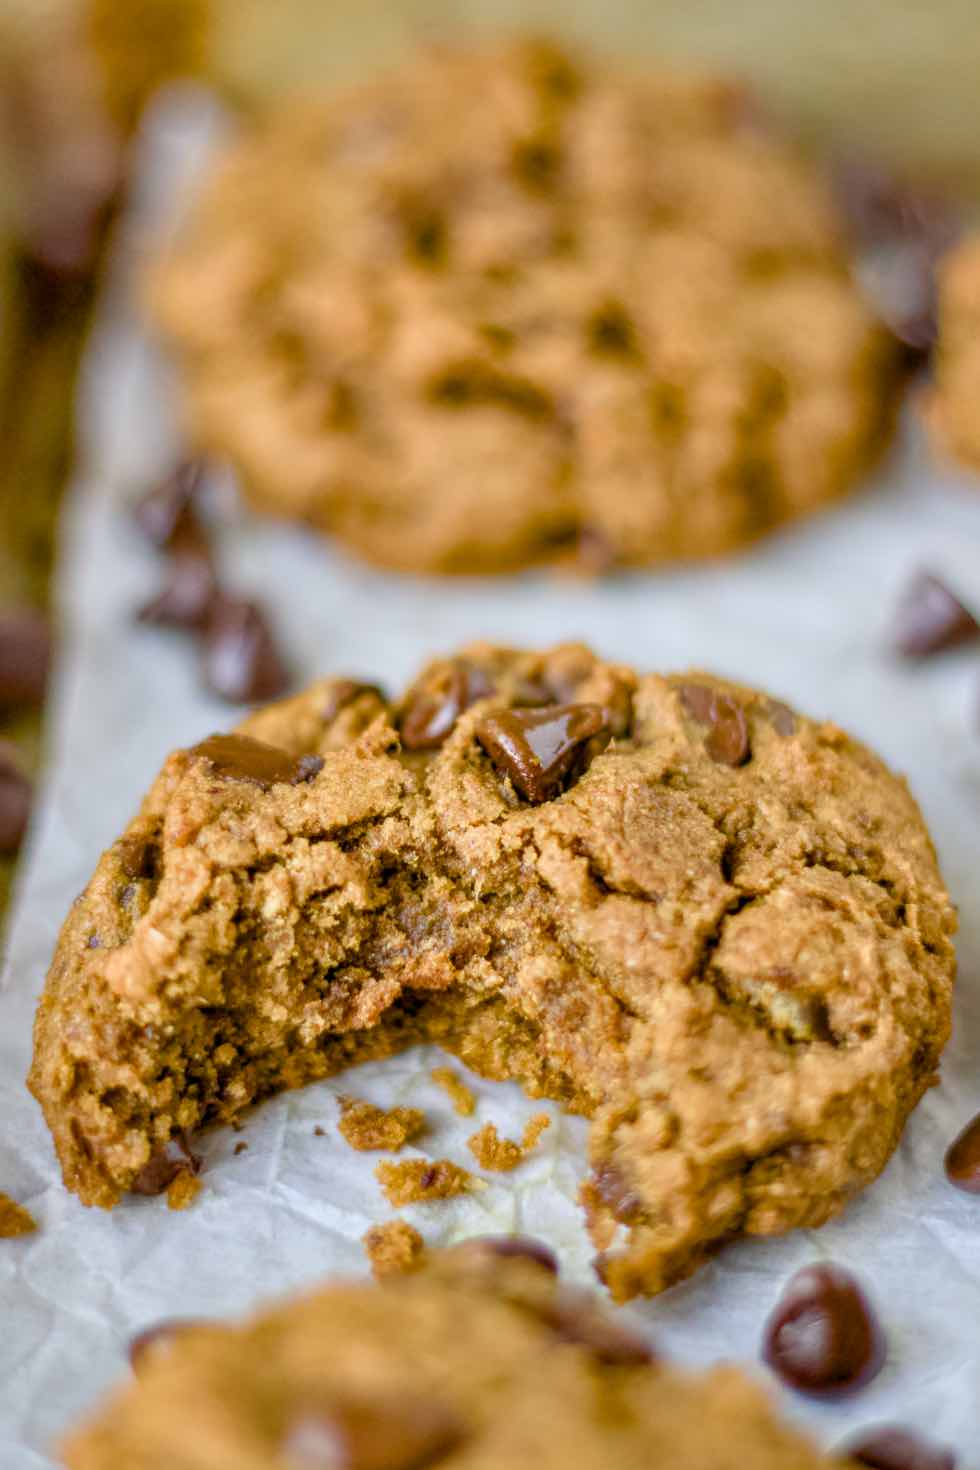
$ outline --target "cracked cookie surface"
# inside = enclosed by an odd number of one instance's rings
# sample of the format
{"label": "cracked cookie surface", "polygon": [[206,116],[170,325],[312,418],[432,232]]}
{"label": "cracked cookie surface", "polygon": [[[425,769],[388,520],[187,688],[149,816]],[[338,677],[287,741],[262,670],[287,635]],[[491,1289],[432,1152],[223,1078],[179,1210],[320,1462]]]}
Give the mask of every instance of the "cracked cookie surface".
{"label": "cracked cookie surface", "polygon": [[814,170],[780,139],[748,124],[744,96],[728,80],[653,70],[635,74],[539,41],[485,51],[435,51],[370,85],[287,112],[241,143],[218,171],[185,230],[151,276],[149,304],[182,365],[187,423],[197,444],[232,459],[255,508],[308,521],[374,561],[411,571],[499,572],[558,559],[592,571],[722,553],[840,496],[871,461],[889,424],[895,352],[852,284],[830,196]]}
{"label": "cracked cookie surface", "polygon": [[639,675],[572,644],[535,654],[478,644],[430,665],[397,703],[353,679],[326,680],[247,719],[238,732],[171,755],[125,835],[107,852],[66,922],[37,1016],[31,1084],[52,1130],[67,1185],[89,1203],[109,1206],[205,1124],[233,1122],[253,1101],[428,1039],[490,1078],[511,1078],[592,1118],[586,1205],[601,1275],[617,1298],[657,1291],[688,1273],[727,1238],[822,1224],[885,1165],[913,1105],[932,1082],[949,1029],[955,919],[926,829],[905,784],[841,729],[802,717],[777,700],[706,674]]}
{"label": "cracked cookie surface", "polygon": [[806,1470],[846,1463],[823,1458],[798,1432],[778,1422],[763,1392],[732,1367],[695,1375],[670,1368],[583,1292],[560,1287],[535,1243],[508,1238],[476,1241],[432,1256],[413,1275],[387,1275],[379,1285],[341,1281],[238,1325],[183,1327],[162,1350],[138,1358],[135,1383],[119,1391],[62,1449],[69,1470],[148,1470],[165,1464],[171,1470],[303,1470],[338,1465],[354,1470],[417,1470],[436,1463],[482,1470],[522,1470],[531,1463],[553,1470],[636,1470],[654,1464],[662,1470]]}

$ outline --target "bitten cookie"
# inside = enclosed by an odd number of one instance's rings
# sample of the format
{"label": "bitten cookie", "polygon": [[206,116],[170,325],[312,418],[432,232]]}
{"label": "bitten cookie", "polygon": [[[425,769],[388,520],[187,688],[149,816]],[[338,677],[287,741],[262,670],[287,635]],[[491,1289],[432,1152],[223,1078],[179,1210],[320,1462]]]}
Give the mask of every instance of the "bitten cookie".
{"label": "bitten cookie", "polygon": [[734,1368],[720,1367],[701,1375],[682,1373],[657,1361],[647,1344],[598,1308],[587,1293],[559,1287],[548,1252],[534,1242],[491,1237],[436,1255],[420,1272],[374,1285],[340,1281],[237,1326],[199,1325],[146,1345],[135,1362],[137,1381],[116,1394],[62,1449],[68,1470],[228,1470],[232,1465],[247,1470],[414,1470],[436,1464],[486,1470],[568,1470],[641,1470],[813,1470],[845,1461],[824,1459],[800,1434],[778,1423],[763,1393]]}
{"label": "bitten cookie", "polygon": [[980,234],[974,234],[952,251],[939,271],[939,334],[936,348],[934,386],[929,402],[930,424],[941,446],[973,470],[980,470]]}
{"label": "bitten cookie", "polygon": [[52,1130],[67,1184],[88,1203],[112,1207],[124,1191],[163,1189],[188,1162],[187,1138],[205,1124],[230,1122],[259,1098],[432,1039],[490,1078],[512,1078],[591,1117],[591,1173],[583,1190],[601,1275],[617,1298],[658,1291],[691,1271],[727,1238],[822,1224],[885,1165],[910,1110],[933,1080],[949,1028],[955,920],[924,824],[903,782],[855,740],[758,693],[702,673],[640,676],[573,645],[530,654],[479,644],[431,665],[395,704],[356,680],[327,680],[168,760],[127,833],[106,853],[66,923],[39,1008],[31,1084]]}
{"label": "bitten cookie", "polygon": [[231,458],[256,509],[309,521],[375,562],[411,571],[500,572],[560,558],[594,570],[721,553],[840,496],[869,464],[888,424],[895,351],[852,284],[827,189],[787,143],[749,123],[744,96],[728,81],[652,70],[636,75],[538,41],[487,51],[435,51],[372,84],[278,114],[222,163],[188,225],[150,280],[150,308],[180,360],[188,428],[198,445]]}

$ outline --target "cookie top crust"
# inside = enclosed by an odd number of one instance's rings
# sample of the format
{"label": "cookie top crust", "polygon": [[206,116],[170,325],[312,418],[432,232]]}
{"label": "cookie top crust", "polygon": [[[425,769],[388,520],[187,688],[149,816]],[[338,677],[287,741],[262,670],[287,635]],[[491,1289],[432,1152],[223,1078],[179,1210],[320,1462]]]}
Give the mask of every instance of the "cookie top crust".
{"label": "cookie top crust", "polygon": [[303,1470],[336,1465],[355,1470],[408,1470],[438,1464],[517,1470],[533,1462],[547,1467],[634,1470],[653,1463],[667,1470],[709,1470],[748,1465],[754,1470],[813,1470],[830,1465],[800,1434],[778,1423],[762,1391],[731,1367],[697,1375],[681,1373],[656,1360],[650,1347],[582,1292],[562,1287],[537,1256],[516,1254],[520,1240],[489,1238],[437,1254],[414,1276],[388,1277],[379,1285],[340,1281],[237,1326],[203,1325],[183,1329],[155,1349],[151,1341],[135,1362],[136,1381],[116,1394],[62,1449],[69,1470],[146,1470],[164,1463],[176,1470],[217,1470],[233,1464],[248,1470]]}
{"label": "cookie top crust", "polygon": [[499,572],[558,559],[592,571],[721,553],[844,493],[877,450],[888,418],[895,354],[851,281],[830,196],[818,174],[782,139],[754,124],[743,92],[728,80],[653,69],[635,73],[541,39],[491,49],[430,51],[377,81],[279,113],[221,162],[193,217],[148,282],[149,306],[182,365],[188,423],[197,443],[232,458],[257,509],[312,522],[373,561],[411,571]]}
{"label": "cookie top crust", "polygon": [[509,1077],[591,1116],[591,1171],[583,1192],[600,1274],[617,1297],[662,1290],[732,1236],[822,1223],[877,1174],[897,1143],[906,1115],[933,1080],[949,1029],[955,919],[925,826],[908,789],[869,751],[831,724],[814,722],[768,696],[707,674],[640,675],[574,644],[530,654],[479,643],[431,664],[398,700],[354,679],[329,679],[168,760],[132,825],[107,853],[67,921],[39,1009],[31,1083],[54,1136],[68,1186],[101,1206],[160,1173],[161,1153],[206,1124],[234,1120],[253,1100],[433,1038],[487,1077]]}

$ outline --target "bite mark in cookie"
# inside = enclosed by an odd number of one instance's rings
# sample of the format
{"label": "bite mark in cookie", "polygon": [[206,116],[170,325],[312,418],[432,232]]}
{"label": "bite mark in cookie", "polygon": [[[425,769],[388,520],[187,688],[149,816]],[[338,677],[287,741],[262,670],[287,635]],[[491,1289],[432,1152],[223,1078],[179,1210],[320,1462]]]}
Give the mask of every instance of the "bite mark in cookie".
{"label": "bite mark in cookie", "polygon": [[[591,1174],[583,1193],[601,1275],[617,1298],[662,1290],[732,1237],[821,1224],[881,1170],[910,1110],[934,1078],[949,1026],[954,918],[921,817],[905,786],[859,743],[760,694],[702,673],[643,677],[572,645],[533,655],[478,644],[432,666],[400,702],[330,679],[247,720],[229,741],[172,755],[128,831],[106,855],[67,922],[39,1009],[31,1082],[53,1133],[67,1183],[89,1203],[110,1206],[181,1139],[210,1124],[235,1122],[254,1101],[424,1041],[437,1042],[487,1078],[507,1078],[591,1117]],[[602,730],[575,743],[575,759],[550,774],[548,752],[534,754],[551,787],[519,786],[484,747],[486,720],[553,719],[556,700],[563,711],[601,711]],[[399,731],[420,690],[439,689],[453,668],[470,668],[481,696],[458,711],[439,744],[406,750]]]}

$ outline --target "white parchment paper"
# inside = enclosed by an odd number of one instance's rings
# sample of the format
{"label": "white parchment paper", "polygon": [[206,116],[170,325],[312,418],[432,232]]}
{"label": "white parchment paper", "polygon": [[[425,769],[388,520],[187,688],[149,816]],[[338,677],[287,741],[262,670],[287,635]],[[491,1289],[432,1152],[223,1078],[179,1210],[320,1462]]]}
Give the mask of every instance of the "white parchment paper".
{"label": "white parchment paper", "polygon": [[[976,875],[980,816],[980,652],[966,650],[914,668],[887,653],[887,617],[897,591],[918,565],[934,567],[980,606],[980,492],[930,460],[910,415],[903,442],[869,490],[835,513],[776,538],[748,556],[698,569],[584,585],[542,578],[444,583],[387,576],[354,564],[298,530],[241,519],[224,532],[220,549],[228,577],[275,609],[284,641],[304,678],[328,672],[362,673],[396,688],[428,656],[476,636],[536,645],[582,636],[604,655],[652,668],[708,667],[743,679],[852,729],[908,775],[931,826],[962,921],[956,1024],[941,1083],[918,1109],[885,1176],[824,1230],[734,1246],[687,1283],[631,1311],[669,1353],[694,1364],[734,1357],[758,1373],[761,1326],[787,1275],[805,1262],[833,1258],[863,1276],[888,1334],[888,1364],[872,1385],[848,1403],[817,1407],[772,1385],[784,1408],[828,1444],[869,1423],[893,1419],[940,1437],[959,1450],[961,1467],[980,1468],[980,1200],[953,1191],[941,1174],[944,1146],[980,1105],[980,884]],[[166,379],[127,305],[127,279],[201,152],[215,121],[204,102],[187,99],[159,115],[144,144],[142,184],[90,357],[84,400],[85,464],[65,519],[60,596],[64,648],[52,711],[50,763],[10,934],[0,1009],[0,1187],[31,1208],[41,1227],[35,1236],[0,1243],[0,1470],[40,1470],[53,1464],[58,1434],[123,1374],[129,1335],[164,1315],[229,1316],[338,1271],[363,1272],[362,1232],[391,1214],[372,1175],[378,1156],[353,1154],[336,1133],[338,1092],[422,1106],[433,1125],[416,1152],[472,1163],[463,1141],[486,1119],[516,1138],[533,1105],[514,1087],[467,1078],[480,1098],[476,1118],[460,1120],[428,1075],[441,1056],[424,1049],[265,1104],[239,1134],[218,1130],[203,1139],[206,1189],[187,1213],[169,1213],[163,1200],[128,1200],[110,1214],[84,1208],[63,1189],[41,1114],[25,1090],[33,1010],[60,923],[103,849],[121,830],[166,753],[230,722],[234,715],[203,692],[186,642],[133,624],[131,611],[153,587],[159,568],[119,510],[128,494],[166,465],[173,446]],[[554,1121],[532,1158],[511,1175],[491,1175],[481,1195],[404,1211],[433,1244],[480,1232],[516,1229],[542,1235],[559,1249],[567,1276],[588,1281],[590,1253],[575,1195],[583,1170],[585,1125],[550,1108]]]}

